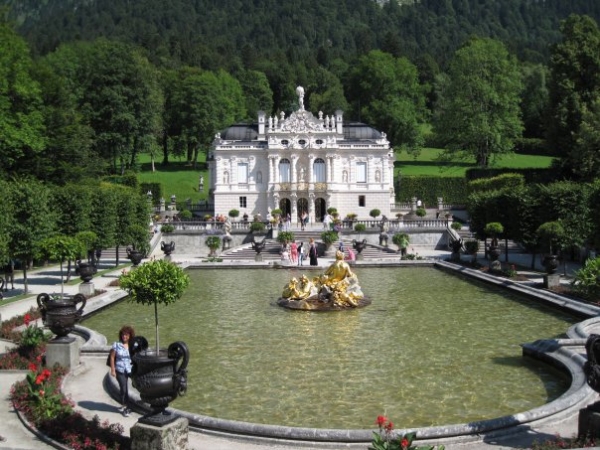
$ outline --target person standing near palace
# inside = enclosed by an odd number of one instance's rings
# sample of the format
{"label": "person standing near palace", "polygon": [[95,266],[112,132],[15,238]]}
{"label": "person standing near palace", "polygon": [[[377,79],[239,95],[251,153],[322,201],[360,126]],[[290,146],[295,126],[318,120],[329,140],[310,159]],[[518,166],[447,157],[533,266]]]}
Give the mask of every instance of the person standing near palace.
{"label": "person standing near palace", "polygon": [[309,243],[309,257],[310,265],[313,266],[318,266],[318,256],[317,247],[315,243],[313,238],[310,238]]}
{"label": "person standing near palace", "polygon": [[121,410],[123,416],[128,417],[132,411],[127,406],[128,396],[128,384],[132,369],[132,362],[130,352],[130,343],[135,336],[135,332],[132,326],[123,326],[119,332],[119,341],[114,342],[110,351],[110,372],[111,376],[116,377],[119,387]]}

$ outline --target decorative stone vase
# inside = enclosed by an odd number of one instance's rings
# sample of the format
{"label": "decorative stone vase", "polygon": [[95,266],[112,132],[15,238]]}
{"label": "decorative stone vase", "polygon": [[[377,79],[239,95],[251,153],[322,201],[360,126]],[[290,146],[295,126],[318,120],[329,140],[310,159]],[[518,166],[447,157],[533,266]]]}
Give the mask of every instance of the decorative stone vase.
{"label": "decorative stone vase", "polygon": [[499,248],[490,246],[488,250],[488,254],[491,261],[497,261],[501,253]]}
{"label": "decorative stone vase", "polygon": [[127,253],[127,258],[132,262],[133,266],[138,266],[141,262],[143,258],[143,255],[140,251],[127,247],[126,251]]}
{"label": "decorative stone vase", "polygon": [[365,238],[363,241],[359,241],[353,240],[353,249],[355,249],[359,255],[363,251],[367,244],[367,242]]}
{"label": "decorative stone vase", "polygon": [[[86,304],[85,296],[78,294],[70,298],[53,299],[49,294],[44,293],[37,295],[37,301],[41,314],[44,325],[50,329],[56,336],[51,342],[71,342],[75,339],[67,336],[73,329],[76,323],[78,323],[82,316],[83,310]],[[77,303],[81,303],[81,307],[77,308]]]}
{"label": "decorative stone vase", "polygon": [[93,265],[86,262],[80,261],[78,264],[78,271],[80,278],[83,282],[89,282],[93,279],[93,275],[95,272],[95,268]]}
{"label": "decorative stone vase", "polygon": [[138,422],[158,426],[162,426],[170,423],[177,419],[176,415],[170,414],[165,411],[171,401],[175,400],[180,395],[186,394],[187,386],[187,367],[189,360],[189,350],[184,342],[179,341],[169,345],[167,350],[161,349],[158,356],[155,350],[140,351],[133,355],[132,376],[133,385],[140,393],[140,399],[151,406],[152,412],[142,417]]}
{"label": "decorative stone vase", "polygon": [[553,274],[557,271],[559,264],[559,263],[557,255],[545,255],[543,259],[542,264],[546,270],[547,274]]}
{"label": "decorative stone vase", "polygon": [[163,241],[162,243],[161,241],[161,251],[163,251],[166,256],[169,256],[175,249],[175,245],[174,241],[172,241],[169,243],[167,243]]}

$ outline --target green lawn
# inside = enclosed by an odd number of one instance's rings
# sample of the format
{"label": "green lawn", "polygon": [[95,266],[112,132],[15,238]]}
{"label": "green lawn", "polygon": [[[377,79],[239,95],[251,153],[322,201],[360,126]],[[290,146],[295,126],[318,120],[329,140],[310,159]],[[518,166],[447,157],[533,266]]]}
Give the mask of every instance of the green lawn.
{"label": "green lawn", "polygon": [[[471,162],[462,161],[449,163],[442,163],[436,160],[442,150],[431,148],[424,148],[417,159],[405,152],[396,152],[395,175],[400,173],[404,176],[430,176],[453,177],[461,177],[465,175],[466,170],[476,167],[474,160]],[[548,156],[521,155],[514,154],[510,155],[506,155],[494,163],[493,168],[549,168],[553,158]]]}
{"label": "green lawn", "polygon": [[[163,194],[167,203],[173,193],[179,201],[185,201],[188,197],[194,202],[207,199],[209,181],[205,161],[205,154],[200,155],[198,168],[194,169],[186,164],[185,160],[171,157],[169,167],[164,167],[159,164],[155,164],[156,172],[151,172],[150,156],[145,154],[140,157],[140,162],[142,170],[138,177],[141,182],[152,182],[161,183],[163,187]],[[396,177],[400,172],[403,176],[425,176],[458,177],[464,176],[467,169],[476,167],[474,162],[462,162],[443,163],[436,161],[441,149],[424,148],[417,159],[405,152],[396,152],[395,173]],[[549,168],[553,157],[544,156],[522,155],[513,154],[505,156],[495,163],[494,168]],[[197,188],[201,173],[204,177],[204,190],[200,193]]]}

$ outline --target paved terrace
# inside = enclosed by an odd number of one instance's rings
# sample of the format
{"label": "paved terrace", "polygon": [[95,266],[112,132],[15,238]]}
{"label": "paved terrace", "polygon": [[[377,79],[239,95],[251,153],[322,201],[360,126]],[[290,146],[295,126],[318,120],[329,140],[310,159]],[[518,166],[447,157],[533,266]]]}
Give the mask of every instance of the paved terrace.
{"label": "paved terrace", "polygon": [[[572,385],[568,392],[548,405],[516,415],[479,423],[419,429],[419,434],[425,442],[444,444],[448,450],[504,449],[529,447],[534,440],[541,441],[552,438],[557,433],[567,438],[576,435],[579,409],[598,400],[598,395],[585,385],[581,369],[585,356],[583,345],[588,334],[600,331],[600,325],[596,319],[590,319],[569,330],[568,339],[538,342],[524,347],[525,352],[567,369],[572,377]],[[285,450],[300,448],[366,449],[371,436],[371,430],[359,430],[346,432],[296,429],[284,427],[263,427],[189,415],[192,424],[200,427],[189,432],[189,448],[200,450]],[[133,415],[123,418],[117,410],[118,405],[113,396],[118,390],[116,383],[108,374],[105,362],[108,346],[105,337],[81,328],[82,357],[80,365],[67,376],[63,388],[64,392],[72,397],[78,410],[88,417],[98,415],[101,419],[124,424],[126,435],[144,410],[134,389],[132,399],[136,404]],[[517,283],[485,275],[481,273],[443,262],[450,254],[446,251],[423,251],[419,253],[427,261],[407,263],[412,264],[439,264],[445,270],[458,270],[519,291],[533,290],[545,301],[554,302],[563,307],[582,308],[580,304],[530,287],[542,282],[542,274],[535,271],[522,271],[530,281]],[[31,449],[62,448],[31,431],[21,422],[9,402],[5,401],[0,410],[0,434],[5,440],[0,443],[0,449]],[[24,313],[36,304],[35,296],[40,293],[60,292],[59,267],[48,267],[28,273],[30,297],[10,303],[0,303],[1,320]],[[119,269],[93,279],[96,289],[107,290],[106,294],[90,299],[85,307],[85,314],[101,308],[122,297],[124,292],[108,285],[121,273]],[[25,377],[22,371],[0,371],[0,396],[7,401],[11,384]],[[203,268],[210,264],[223,266],[258,265],[267,266],[281,262],[267,261],[259,263],[245,259],[237,260],[228,258],[221,263],[202,263]],[[184,266],[197,266],[205,258],[176,253],[171,258]],[[400,264],[399,257],[393,258],[387,256],[380,258],[375,257],[356,263],[367,265],[388,265]],[[528,254],[510,253],[509,263],[528,267],[532,258]],[[14,289],[4,293],[8,299],[23,292],[23,279],[16,272]],[[319,435],[322,441],[296,441],[298,430],[300,434]],[[243,434],[262,432],[280,437],[275,440],[258,436],[248,437]],[[580,313],[597,317],[599,309],[586,306]],[[65,293],[74,294],[78,292],[78,286],[64,286]],[[321,258],[318,264],[324,269],[333,260]],[[359,439],[361,443],[339,442],[340,438],[348,440]],[[570,265],[568,274],[576,269],[577,265]],[[155,252],[154,257],[162,257]]]}

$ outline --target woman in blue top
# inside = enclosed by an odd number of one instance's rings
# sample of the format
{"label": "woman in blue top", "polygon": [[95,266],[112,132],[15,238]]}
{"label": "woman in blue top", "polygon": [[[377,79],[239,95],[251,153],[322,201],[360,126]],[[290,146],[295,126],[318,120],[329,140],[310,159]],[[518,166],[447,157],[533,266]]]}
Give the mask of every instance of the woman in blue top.
{"label": "woman in blue top", "polygon": [[124,416],[128,417],[131,411],[127,408],[128,392],[128,379],[131,373],[132,367],[129,344],[135,336],[135,330],[130,326],[123,326],[119,332],[119,341],[113,343],[110,353],[110,370],[111,376],[116,377],[119,385],[120,393],[121,409]]}

